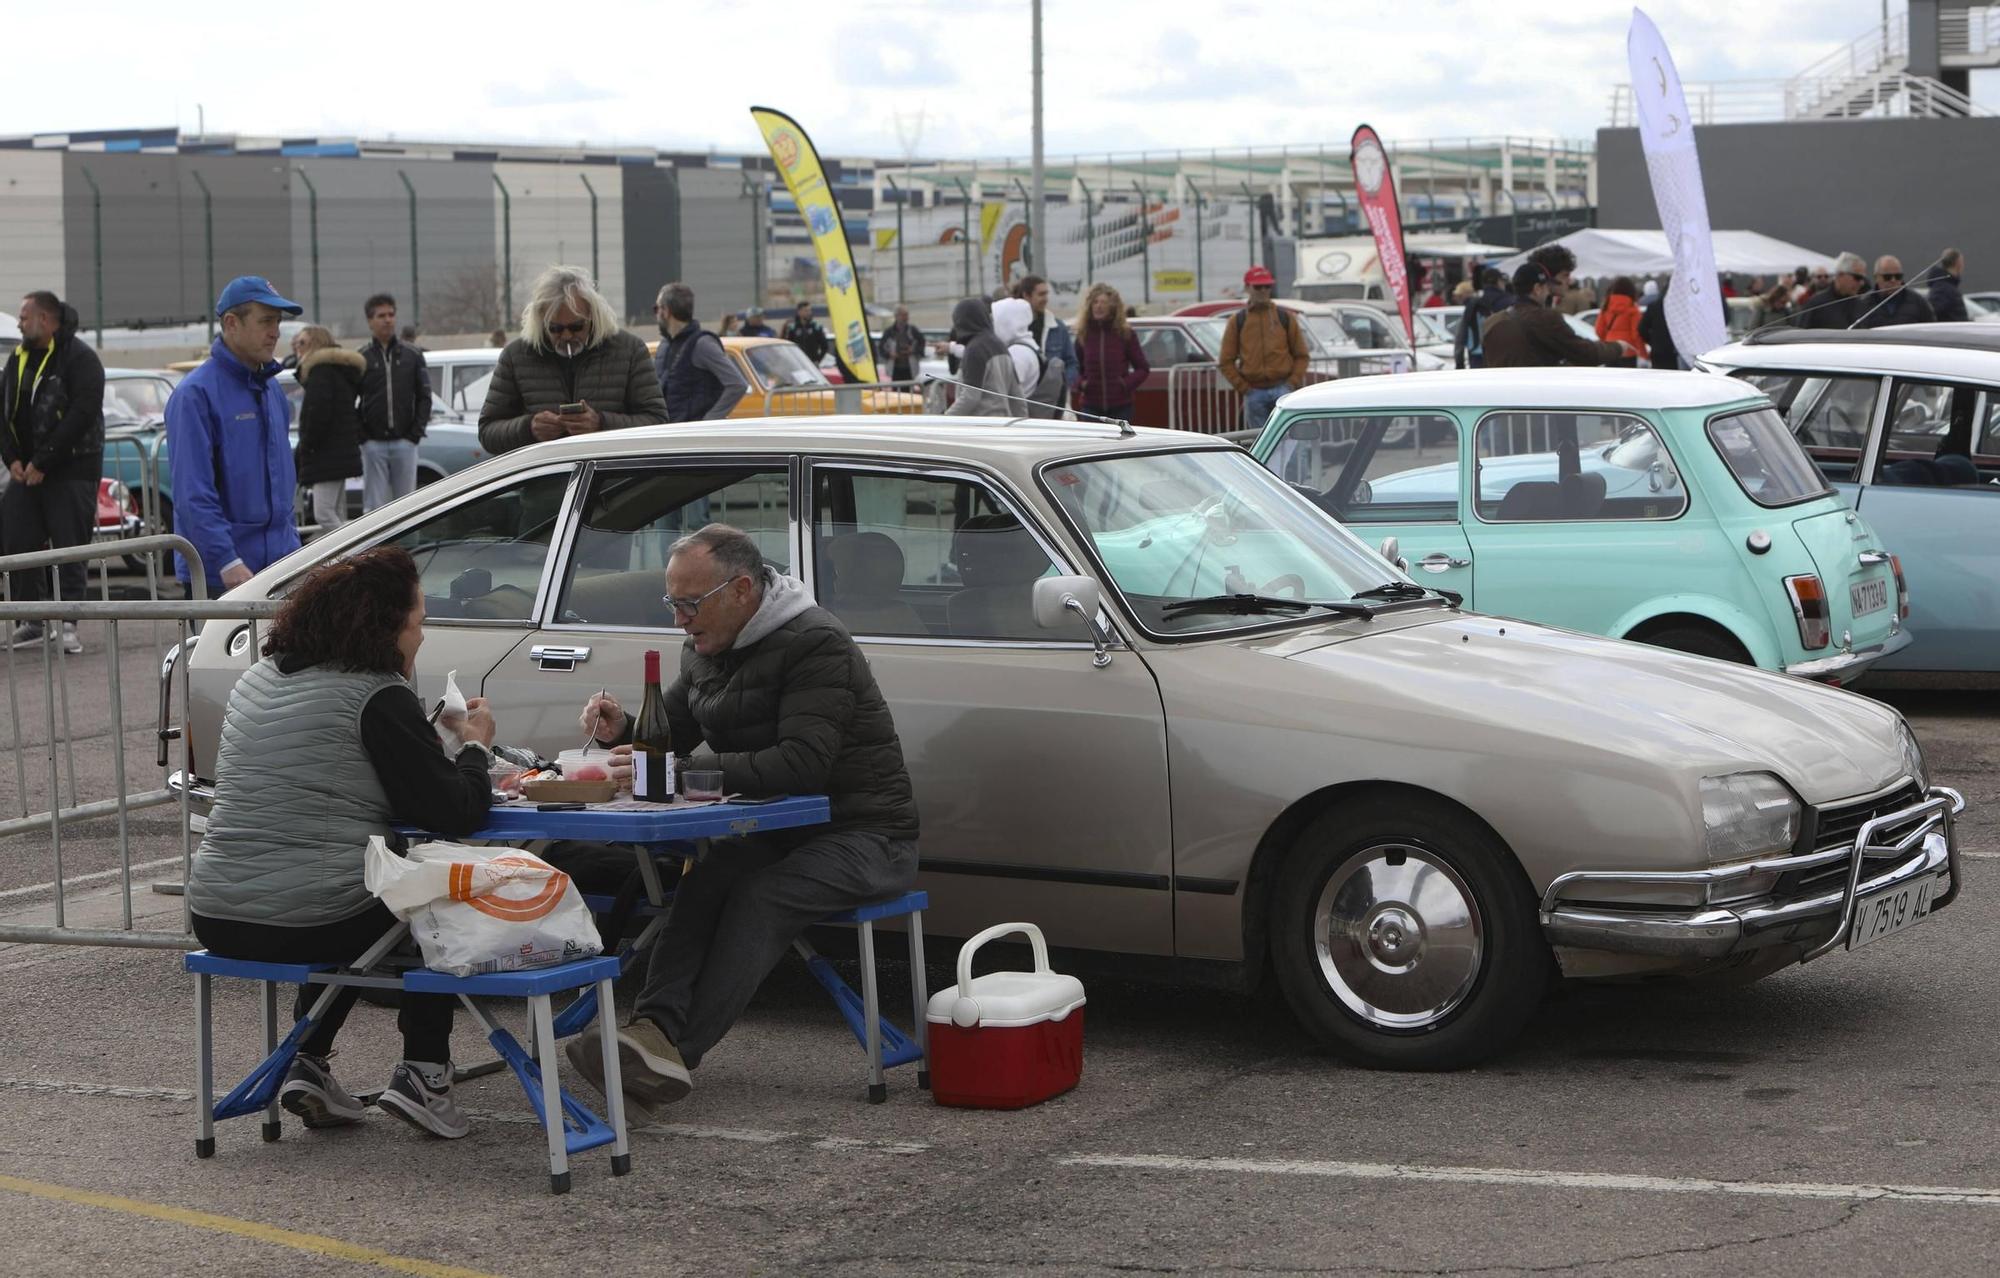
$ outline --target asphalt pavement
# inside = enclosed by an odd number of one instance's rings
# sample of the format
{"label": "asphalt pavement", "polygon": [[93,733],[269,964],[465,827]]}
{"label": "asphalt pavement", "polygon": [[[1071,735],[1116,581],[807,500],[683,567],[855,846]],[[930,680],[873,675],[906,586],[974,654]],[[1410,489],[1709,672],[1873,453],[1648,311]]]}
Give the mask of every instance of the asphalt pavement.
{"label": "asphalt pavement", "polygon": [[[1932,690],[1882,694],[1909,714],[1937,780],[1965,792],[1966,889],[1958,904],[1905,934],[1743,987],[1569,986],[1549,1001],[1519,1045],[1482,1068],[1437,1076],[1359,1071],[1319,1052],[1274,999],[1106,979],[1087,972],[1086,1069],[1078,1090],[1013,1114],[938,1108],[898,1069],[885,1106],[864,1103],[864,1060],[817,985],[788,959],[663,1122],[635,1131],[633,1174],[613,1179],[603,1150],[577,1156],[571,1195],[548,1195],[538,1133],[509,1075],[460,1084],[475,1127],[458,1143],[426,1139],[377,1113],[358,1128],[260,1141],[254,1120],[223,1124],[214,1160],[195,1160],[191,986],[174,953],[0,944],[0,1275],[362,1273],[573,1275],[581,1273],[1553,1273],[1643,1275],[1730,1269],[1770,1274],[1991,1273],[2000,1217],[2000,1077],[1994,1008],[2000,992],[2000,693]],[[103,633],[86,630],[92,651],[64,666],[82,798],[109,794],[110,694]],[[114,821],[65,829],[65,905],[72,924],[115,925],[121,912]],[[121,691],[135,788],[150,786],[159,637],[127,631]],[[43,835],[0,838],[0,922],[49,920],[50,843]],[[398,1052],[392,1014],[362,1006],[344,1031],[335,1069],[356,1090],[383,1084]],[[41,657],[16,653],[23,725],[0,732],[25,761],[31,805],[47,798]],[[216,1013],[223,1085],[254,1063],[257,1023],[253,992],[223,983]],[[141,884],[177,876],[178,828],[171,808],[132,815],[132,854]],[[141,889],[133,898],[139,925],[171,930],[180,900]],[[11,757],[0,757],[0,820],[23,810]],[[885,1005],[905,1008],[906,966],[884,960]],[[462,1018],[454,1052],[468,1062],[491,1052]],[[932,987],[953,979],[934,951]]]}

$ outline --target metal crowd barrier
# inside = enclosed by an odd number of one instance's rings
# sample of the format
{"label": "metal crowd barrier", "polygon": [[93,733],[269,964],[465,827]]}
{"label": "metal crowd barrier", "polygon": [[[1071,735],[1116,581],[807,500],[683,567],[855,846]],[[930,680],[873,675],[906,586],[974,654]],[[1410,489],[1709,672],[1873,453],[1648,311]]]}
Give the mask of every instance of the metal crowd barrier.
{"label": "metal crowd barrier", "polygon": [[[1172,365],[1168,369],[1168,428],[1206,434],[1239,436],[1247,434],[1243,425],[1242,396],[1228,383],[1218,365],[1204,361]],[[1389,374],[1408,370],[1408,352],[1387,352],[1375,354],[1334,356],[1309,360],[1304,383],[1310,385],[1332,380]]]}
{"label": "metal crowd barrier", "polygon": [[761,398],[765,416],[813,416],[857,414],[915,415],[924,412],[924,378],[903,381],[776,387],[761,394],[745,396],[753,402]]}
{"label": "metal crowd barrier", "polygon": [[[192,825],[187,793],[163,786],[128,793],[119,627],[126,622],[174,623],[178,639],[161,663],[157,766],[165,767],[169,740],[180,740],[182,774],[193,775],[192,744],[184,727],[169,727],[173,677],[179,675],[183,724],[190,698],[186,653],[203,621],[248,619],[253,625],[276,612],[276,600],[212,601],[203,597],[205,576],[196,548],[181,536],[147,535],[111,543],[0,557],[0,574],[140,553],[148,556],[177,551],[189,559],[195,599],[111,601],[105,575],[100,599],[15,601],[9,578],[0,575],[0,624],[8,632],[24,621],[52,622],[41,644],[49,811],[29,813],[26,754],[23,744],[18,653],[9,645],[6,659],[9,709],[20,817],[0,820],[0,837],[47,831],[54,895],[50,925],[0,924],[0,941],[177,949],[192,945],[185,903],[178,933],[135,927],[129,812],[180,801],[180,868],[184,879],[192,854]],[[77,783],[67,664],[84,660],[62,652],[62,622],[104,622],[114,797],[82,801]],[[116,928],[69,926],[63,843],[65,825],[115,815],[122,924]],[[59,754],[67,765],[69,802],[64,804]]]}

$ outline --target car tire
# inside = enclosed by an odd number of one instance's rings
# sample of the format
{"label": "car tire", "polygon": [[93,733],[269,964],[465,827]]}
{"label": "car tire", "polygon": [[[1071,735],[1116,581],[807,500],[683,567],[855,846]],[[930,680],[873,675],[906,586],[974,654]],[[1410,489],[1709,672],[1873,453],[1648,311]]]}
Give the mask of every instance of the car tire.
{"label": "car tire", "polygon": [[1504,844],[1478,821],[1447,803],[1418,795],[1397,795],[1340,804],[1317,817],[1295,842],[1280,871],[1270,907],[1272,957],[1280,985],[1301,1025],[1327,1046],[1357,1064],[1382,1069],[1445,1070],[1470,1066],[1504,1049],[1524,1028],[1547,992],[1553,967],[1530,884]]}
{"label": "car tire", "polygon": [[1702,626],[1671,626],[1631,636],[1636,641],[1688,654],[1743,664],[1752,664],[1752,658],[1739,642],[1721,630]]}

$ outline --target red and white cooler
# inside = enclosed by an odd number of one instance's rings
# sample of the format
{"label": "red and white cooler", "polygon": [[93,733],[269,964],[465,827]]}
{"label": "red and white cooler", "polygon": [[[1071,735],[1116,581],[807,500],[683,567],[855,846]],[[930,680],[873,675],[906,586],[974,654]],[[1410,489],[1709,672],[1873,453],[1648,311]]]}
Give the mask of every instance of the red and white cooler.
{"label": "red and white cooler", "polygon": [[[934,994],[927,1007],[932,1095],[937,1104],[966,1107],[1016,1109],[1035,1104],[1072,1089],[1079,1081],[1082,1065],[1084,987],[1076,978],[1051,971],[1043,933],[1030,923],[1007,923],[986,929],[966,943],[958,955],[957,985]],[[973,956],[983,944],[1013,933],[1026,934],[1034,954],[1033,972],[1003,971],[972,978]]]}

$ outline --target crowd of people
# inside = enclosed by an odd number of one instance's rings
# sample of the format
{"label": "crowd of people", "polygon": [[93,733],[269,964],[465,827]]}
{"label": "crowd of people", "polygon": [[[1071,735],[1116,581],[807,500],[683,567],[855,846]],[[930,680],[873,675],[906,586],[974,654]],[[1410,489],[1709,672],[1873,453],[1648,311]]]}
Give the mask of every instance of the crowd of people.
{"label": "crowd of people", "polygon": [[[1455,343],[1455,365],[1460,368],[1577,365],[1618,365],[1673,369],[1689,367],[1691,360],[1676,349],[1662,303],[1674,283],[1620,276],[1600,284],[1577,278],[1575,254],[1561,244],[1538,247],[1507,282],[1491,267],[1456,285],[1450,299],[1464,308]],[[1812,329],[1864,329],[1971,318],[1961,288],[1965,264],[1963,251],[1948,247],[1920,279],[1909,280],[1895,255],[1878,256],[1872,267],[1858,254],[1843,251],[1827,268],[1798,267],[1789,279],[1719,277],[1714,294],[1727,324],[1729,299],[1749,298],[1752,330],[1783,324]],[[1597,343],[1572,332],[1562,317],[1594,311]],[[1423,299],[1427,306],[1444,306],[1444,296],[1434,290]]]}

